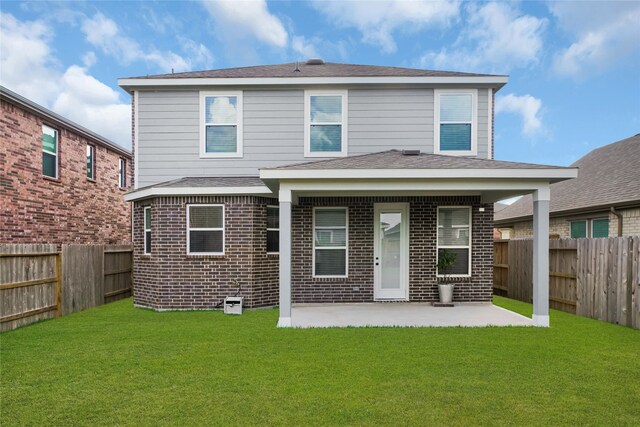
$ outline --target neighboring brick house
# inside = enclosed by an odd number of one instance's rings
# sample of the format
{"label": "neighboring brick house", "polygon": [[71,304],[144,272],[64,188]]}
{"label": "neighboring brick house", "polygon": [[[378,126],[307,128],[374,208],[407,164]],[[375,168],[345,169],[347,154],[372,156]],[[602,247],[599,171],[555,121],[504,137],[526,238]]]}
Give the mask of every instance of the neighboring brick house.
{"label": "neighboring brick house", "polygon": [[130,151],[5,88],[0,86],[0,132],[2,140],[0,147],[0,163],[2,170],[0,177],[0,243],[54,243],[110,244],[131,242],[131,208],[123,198],[132,181]]}
{"label": "neighboring brick house", "polygon": [[[590,152],[571,165],[578,168],[580,173],[577,179],[551,184],[551,197],[549,234],[551,238],[589,238],[640,235],[640,133],[629,138],[601,147]],[[530,197],[525,196],[504,209],[496,210],[495,217],[495,227],[501,233],[500,238],[522,238],[533,237],[530,201]]]}
{"label": "neighboring brick house", "polygon": [[[437,259],[444,250],[457,254],[451,277],[456,282],[455,301],[488,302],[492,297],[493,203],[507,197],[534,193],[534,209],[540,219],[537,236],[547,236],[548,184],[576,177],[576,169],[493,160],[493,101],[495,93],[508,82],[504,76],[309,61],[301,64],[282,64],[120,79],[119,85],[131,94],[133,110],[135,188],[125,196],[134,205],[134,304],[159,310],[219,308],[224,297],[239,294],[247,307],[280,305],[280,326],[296,326],[296,303],[359,303],[381,301],[436,302],[443,272],[436,269]],[[534,324],[548,325],[547,275],[538,274],[534,282],[539,296],[534,303]],[[545,271],[547,238],[538,240],[540,250],[534,254],[535,272]]]}

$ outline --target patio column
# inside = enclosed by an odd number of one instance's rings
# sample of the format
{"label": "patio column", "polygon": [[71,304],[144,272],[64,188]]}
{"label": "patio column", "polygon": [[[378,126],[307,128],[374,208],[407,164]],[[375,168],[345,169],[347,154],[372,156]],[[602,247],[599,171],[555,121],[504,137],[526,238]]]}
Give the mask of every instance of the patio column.
{"label": "patio column", "polygon": [[549,214],[550,194],[549,187],[546,186],[537,190],[533,193],[533,306],[533,314],[532,319],[535,326],[548,327],[550,323],[549,320]]}
{"label": "patio column", "polygon": [[291,217],[292,195],[291,190],[280,190],[279,195],[279,225],[280,229],[279,234],[279,314],[278,327],[291,327],[291,230]]}

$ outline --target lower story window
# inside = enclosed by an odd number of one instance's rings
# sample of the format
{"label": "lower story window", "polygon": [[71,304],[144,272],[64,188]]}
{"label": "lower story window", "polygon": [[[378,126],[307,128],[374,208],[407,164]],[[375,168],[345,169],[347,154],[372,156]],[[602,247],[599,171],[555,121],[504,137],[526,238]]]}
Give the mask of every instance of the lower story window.
{"label": "lower story window", "polygon": [[151,207],[144,207],[144,254],[151,254]]}
{"label": "lower story window", "polygon": [[279,253],[279,207],[275,206],[267,206],[267,253],[275,254]]}
{"label": "lower story window", "polygon": [[438,212],[437,227],[438,231],[437,240],[437,255],[439,260],[444,255],[445,251],[454,255],[455,259],[452,266],[437,272],[438,275],[466,276],[470,275],[471,245],[471,207],[439,207]]}
{"label": "lower story window", "polygon": [[224,205],[187,205],[187,236],[188,254],[219,255],[224,255]]}
{"label": "lower story window", "polygon": [[609,218],[601,218],[599,219],[593,219],[591,226],[591,237],[596,238],[602,238],[609,237]]}
{"label": "lower story window", "polygon": [[586,238],[587,236],[587,221],[585,220],[581,220],[579,221],[573,221],[571,222],[570,231],[571,238]]}
{"label": "lower story window", "polygon": [[347,277],[348,240],[348,217],[347,208],[314,208],[314,268],[313,275],[317,277]]}

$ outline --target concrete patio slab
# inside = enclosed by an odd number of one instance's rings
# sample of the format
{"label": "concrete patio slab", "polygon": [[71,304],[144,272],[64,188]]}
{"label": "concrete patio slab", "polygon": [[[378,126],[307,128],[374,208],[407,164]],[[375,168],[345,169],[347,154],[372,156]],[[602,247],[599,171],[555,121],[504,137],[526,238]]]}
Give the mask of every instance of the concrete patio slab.
{"label": "concrete patio slab", "polygon": [[352,304],[294,304],[292,308],[292,327],[304,328],[323,327],[378,327],[382,326],[411,327],[453,327],[457,326],[472,327],[499,326],[534,326],[533,321],[524,316],[489,303],[456,303],[454,307],[434,307],[429,303],[354,303]]}

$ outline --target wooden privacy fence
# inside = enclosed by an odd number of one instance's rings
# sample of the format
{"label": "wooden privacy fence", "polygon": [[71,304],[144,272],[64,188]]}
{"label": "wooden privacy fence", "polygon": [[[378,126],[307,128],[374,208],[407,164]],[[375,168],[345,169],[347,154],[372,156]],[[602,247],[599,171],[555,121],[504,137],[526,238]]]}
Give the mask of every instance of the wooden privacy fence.
{"label": "wooden privacy fence", "polygon": [[61,251],[56,251],[56,245],[42,244],[0,244],[0,331],[9,330],[41,320],[68,314],[88,308],[114,301],[130,295],[132,290],[132,248],[128,245],[62,245]]}
{"label": "wooden privacy fence", "polygon": [[[640,329],[640,236],[590,239],[566,239],[549,241],[549,303],[552,308],[583,316]],[[533,281],[533,239],[514,239],[512,240],[498,240],[494,242],[494,293],[527,302],[532,302]]]}

